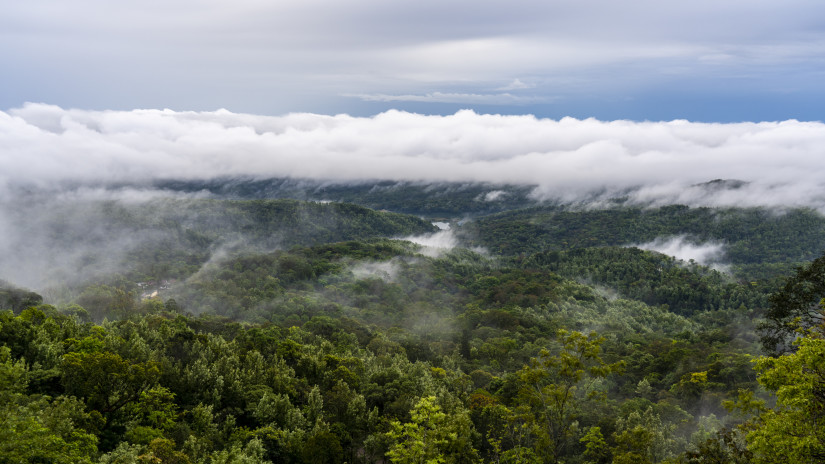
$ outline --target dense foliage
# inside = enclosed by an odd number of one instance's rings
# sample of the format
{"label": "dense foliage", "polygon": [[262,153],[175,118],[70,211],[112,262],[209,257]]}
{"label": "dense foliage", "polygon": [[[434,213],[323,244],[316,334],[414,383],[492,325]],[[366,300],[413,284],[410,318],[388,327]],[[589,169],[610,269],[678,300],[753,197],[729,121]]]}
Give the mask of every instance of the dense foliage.
{"label": "dense foliage", "polygon": [[[0,405],[0,463],[132,463],[389,462],[604,463],[817,462],[823,456],[823,330],[817,318],[790,326],[799,310],[821,315],[820,259],[793,275],[783,290],[771,279],[750,280],[650,251],[620,246],[674,234],[724,241],[753,274],[776,275],[778,267],[810,258],[822,219],[812,211],[789,211],[779,216],[756,210],[715,210],[674,207],[652,210],[564,211],[548,207],[491,216],[463,226],[461,232],[495,253],[458,247],[433,250],[394,237],[433,232],[423,220],[349,205],[277,201],[157,200],[136,205],[109,203],[88,210],[103,222],[91,235],[141,233],[152,238],[129,248],[123,267],[101,278],[68,285],[56,305],[44,304],[41,295],[5,283],[0,289]],[[799,331],[783,357],[760,357],[760,336],[753,326],[766,313],[767,323]],[[60,239],[82,241],[80,224],[73,224]],[[795,244],[777,235],[797,227]]]}
{"label": "dense foliage", "polygon": [[590,247],[640,245],[662,238],[683,237],[695,243],[720,242],[725,244],[725,262],[732,264],[734,274],[746,278],[765,278],[779,273],[785,275],[792,273],[794,266],[814,259],[822,253],[825,240],[825,217],[812,210],[797,209],[780,212],[754,208],[747,209],[691,208],[680,204],[657,208],[632,208],[628,207],[574,211],[561,207],[541,207],[505,212],[482,218],[469,224],[464,232],[476,243],[496,253],[512,255]]}
{"label": "dense foliage", "polygon": [[355,183],[337,183],[333,181],[323,182],[310,179],[243,179],[234,178],[202,181],[169,180],[157,182],[156,186],[176,191],[192,193],[205,191],[222,198],[254,199],[282,198],[303,200],[344,202],[358,204],[371,208],[434,217],[453,217],[465,215],[487,214],[523,207],[527,204],[538,204],[530,195],[534,187],[477,183],[435,183],[387,181]]}

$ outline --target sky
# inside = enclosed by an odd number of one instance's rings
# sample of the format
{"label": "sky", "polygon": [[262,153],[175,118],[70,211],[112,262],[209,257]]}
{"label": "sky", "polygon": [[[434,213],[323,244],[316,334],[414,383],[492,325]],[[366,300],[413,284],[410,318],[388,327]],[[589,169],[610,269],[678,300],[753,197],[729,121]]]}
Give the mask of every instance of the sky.
{"label": "sky", "polygon": [[0,111],[22,108],[27,102],[48,104],[68,109],[99,110],[171,109],[177,111],[216,111],[277,116],[300,112],[327,115],[373,116],[393,109],[429,115],[451,115],[466,108],[480,114],[530,115],[557,120],[566,117],[603,120],[724,122],[801,120],[822,121],[825,104],[825,7],[820,0],[695,0],[688,2],[589,0],[570,1],[412,0],[196,1],[0,0]]}

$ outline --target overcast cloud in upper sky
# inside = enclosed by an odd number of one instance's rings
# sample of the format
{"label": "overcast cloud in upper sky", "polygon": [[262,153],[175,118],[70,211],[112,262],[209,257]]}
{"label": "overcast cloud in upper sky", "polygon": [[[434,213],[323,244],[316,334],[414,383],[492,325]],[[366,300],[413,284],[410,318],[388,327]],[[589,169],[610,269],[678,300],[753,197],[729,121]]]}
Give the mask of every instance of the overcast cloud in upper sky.
{"label": "overcast cloud in upper sky", "polygon": [[697,0],[673,2],[657,0],[500,1],[372,0],[235,1],[195,0],[160,1],[46,0],[0,0],[0,110],[10,110],[29,102],[53,104],[65,108],[129,110],[140,108],[210,111],[225,108],[233,112],[278,115],[295,112],[368,116],[392,109],[428,114],[451,114],[466,107],[479,113],[534,114],[540,117],[654,120],[684,119],[707,122],[798,120],[821,120],[825,101],[825,7],[821,0]]}

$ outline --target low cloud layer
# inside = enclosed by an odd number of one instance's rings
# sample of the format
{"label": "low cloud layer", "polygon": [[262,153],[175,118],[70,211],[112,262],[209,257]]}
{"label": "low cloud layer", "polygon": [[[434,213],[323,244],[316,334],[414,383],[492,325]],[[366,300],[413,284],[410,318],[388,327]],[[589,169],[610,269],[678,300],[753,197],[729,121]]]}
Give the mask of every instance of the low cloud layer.
{"label": "low cloud layer", "polygon": [[[379,179],[413,181],[474,181],[537,186],[533,194],[538,199],[591,202],[618,195],[643,204],[806,206],[825,209],[825,164],[821,163],[825,132],[824,123],[795,121],[727,124],[693,123],[685,121],[651,122],[580,120],[569,118],[554,120],[523,116],[480,115],[468,110],[447,116],[430,116],[394,111],[366,117],[295,114],[273,117],[225,112],[175,112],[170,110],[94,111],[68,110],[40,103],[0,113],[0,189],[7,197],[21,189],[66,186],[137,184],[159,179],[205,179],[224,176],[287,177],[350,182]],[[739,183],[702,185],[714,179],[739,179]]]}

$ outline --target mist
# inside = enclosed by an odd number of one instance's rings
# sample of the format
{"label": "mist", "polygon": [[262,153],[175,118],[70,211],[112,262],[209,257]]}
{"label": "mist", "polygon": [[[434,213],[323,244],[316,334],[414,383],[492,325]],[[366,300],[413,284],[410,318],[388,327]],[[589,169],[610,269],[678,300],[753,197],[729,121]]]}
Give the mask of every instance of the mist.
{"label": "mist", "polygon": [[[532,195],[537,200],[597,203],[618,195],[630,202],[648,205],[672,204],[727,206],[811,207],[825,211],[825,166],[820,162],[821,147],[825,145],[825,123],[800,121],[723,123],[605,121],[565,118],[558,120],[483,114],[465,110],[443,117],[391,111],[364,118],[343,115],[296,114],[261,116],[219,110],[212,112],[178,112],[167,110],[101,111],[68,110],[45,104],[29,104],[0,114],[0,190],[7,198],[24,189],[61,190],[70,187],[108,188],[112,185],[142,185],[155,180],[189,180],[225,177],[317,179],[340,183],[385,180],[425,182],[477,182],[535,186]],[[709,186],[707,182],[716,179],[735,179],[742,182]],[[501,196],[492,191],[484,200],[493,202]]]}
{"label": "mist", "polygon": [[377,278],[387,282],[394,282],[396,279],[400,271],[399,262],[392,260],[391,261],[379,262],[358,262],[350,267],[350,271],[356,279]]}
{"label": "mist", "polygon": [[441,256],[459,245],[459,241],[452,229],[442,229],[435,233],[405,237],[401,240],[406,240],[421,246],[419,252],[425,256],[436,258]]}
{"label": "mist", "polygon": [[379,217],[370,225],[353,227],[347,223],[348,213],[342,211],[338,203],[310,203],[287,200],[263,203],[203,201],[210,196],[200,192],[189,194],[153,189],[122,188],[109,190],[101,188],[81,188],[67,191],[20,191],[0,198],[0,280],[42,293],[49,303],[68,302],[82,285],[92,283],[117,283],[120,278],[130,282],[189,277],[233,257],[251,253],[264,254],[297,245],[308,246],[334,237],[339,240],[379,236],[395,229],[397,234],[436,229],[424,221],[409,227]]}
{"label": "mist", "polygon": [[682,235],[680,236],[665,238],[657,238],[656,240],[643,244],[635,245],[637,248],[654,251],[677,258],[684,261],[688,261],[692,260],[697,263],[717,267],[721,266],[724,256],[724,244],[717,242],[695,243],[690,241],[686,236]]}
{"label": "mist", "polygon": [[50,197],[45,195],[21,193],[13,197],[6,195],[0,203],[0,278],[22,286],[40,291],[53,291],[60,286],[69,286],[84,281],[98,278],[125,269],[126,256],[142,244],[160,239],[156,232],[127,230],[104,219],[103,203],[127,205],[146,202],[161,197],[183,197],[170,192],[145,192],[129,189],[118,191],[92,189],[60,193]]}

